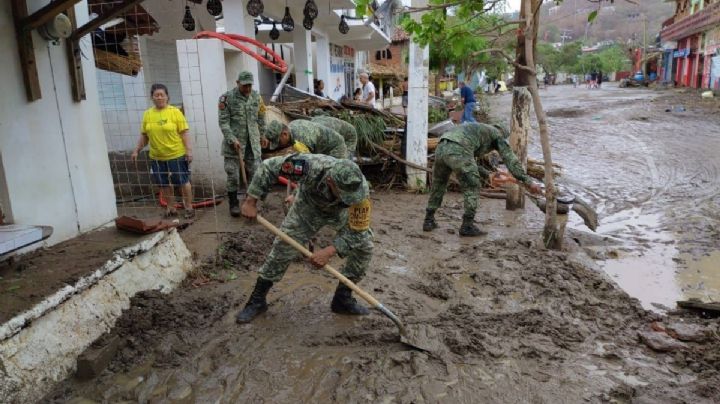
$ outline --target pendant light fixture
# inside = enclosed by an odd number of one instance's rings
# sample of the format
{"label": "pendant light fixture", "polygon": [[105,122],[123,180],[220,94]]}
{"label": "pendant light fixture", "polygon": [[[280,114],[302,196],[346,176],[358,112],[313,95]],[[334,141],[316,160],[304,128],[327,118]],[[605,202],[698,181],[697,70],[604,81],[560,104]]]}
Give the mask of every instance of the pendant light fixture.
{"label": "pendant light fixture", "polygon": [[307,0],[304,7],[303,12],[304,16],[309,19],[314,20],[318,15],[318,8],[314,0]]}
{"label": "pendant light fixture", "polygon": [[209,14],[216,17],[222,14],[222,10],[223,10],[221,1],[219,0],[208,0],[206,6],[207,10]]}
{"label": "pendant light fixture", "polygon": [[341,18],[341,20],[338,28],[340,33],[345,34],[347,34],[349,31],[349,27],[347,23],[344,15],[342,15]]}
{"label": "pendant light fixture", "polygon": [[303,20],[303,27],[307,30],[311,30],[314,24],[313,19],[306,15]]}
{"label": "pendant light fixture", "polygon": [[287,0],[286,1],[285,14],[281,22],[282,27],[284,31],[289,32],[293,31],[294,27],[294,21],[291,16],[290,13],[289,7],[287,5]]}
{"label": "pendant light fixture", "polygon": [[273,22],[273,27],[269,33],[269,36],[273,41],[278,39],[280,34],[279,30],[277,29],[276,24],[277,23]]}
{"label": "pendant light fixture", "polygon": [[183,28],[187,31],[194,31],[195,29],[195,21],[191,13],[190,8],[186,3],[184,16],[182,20],[182,24]]}
{"label": "pendant light fixture", "polygon": [[261,0],[250,0],[247,4],[246,8],[249,15],[256,17],[263,13],[264,9],[264,5]]}

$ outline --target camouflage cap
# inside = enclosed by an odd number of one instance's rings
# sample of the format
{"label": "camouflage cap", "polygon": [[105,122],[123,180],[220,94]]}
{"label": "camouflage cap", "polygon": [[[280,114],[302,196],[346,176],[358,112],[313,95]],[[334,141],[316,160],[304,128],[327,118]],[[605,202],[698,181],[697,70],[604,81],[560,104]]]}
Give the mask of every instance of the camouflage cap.
{"label": "camouflage cap", "polygon": [[490,125],[499,130],[500,133],[502,137],[506,139],[510,137],[510,132],[508,128],[503,122],[498,121],[494,121],[490,123]]}
{"label": "camouflage cap", "polygon": [[339,191],[341,201],[345,204],[350,206],[358,203],[369,197],[369,186],[359,167],[352,161],[345,159],[339,159],[334,166],[330,169],[329,174],[334,181]]}
{"label": "camouflage cap", "polygon": [[266,126],[265,135],[266,139],[268,139],[269,143],[269,149],[275,149],[279,146],[280,136],[282,132],[287,126],[277,120],[273,120]]}
{"label": "camouflage cap", "polygon": [[252,73],[248,71],[241,71],[238,76],[238,81],[240,85],[242,85],[253,84],[254,82]]}

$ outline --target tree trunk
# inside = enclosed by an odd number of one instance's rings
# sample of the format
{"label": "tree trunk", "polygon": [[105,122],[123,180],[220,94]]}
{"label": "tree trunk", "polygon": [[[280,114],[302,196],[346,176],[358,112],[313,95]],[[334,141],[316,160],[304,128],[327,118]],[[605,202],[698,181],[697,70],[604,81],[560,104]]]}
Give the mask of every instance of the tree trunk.
{"label": "tree trunk", "polygon": [[[513,87],[513,92],[510,135],[509,143],[513,151],[516,155],[521,163],[524,169],[527,169],[527,146],[531,127],[529,114],[530,110],[531,95],[527,87]],[[524,193],[521,193],[519,201],[519,208],[525,208]]]}
{"label": "tree trunk", "polygon": [[[563,228],[558,226],[556,207],[556,193],[552,171],[552,162],[547,119],[539,94],[536,74],[529,74],[529,89],[532,96],[533,104],[539,127],[545,170],[545,178],[546,216],[543,234],[543,240],[546,247],[552,249],[562,249],[563,233]],[[528,67],[535,69],[535,40],[538,27],[533,11],[538,9],[543,0],[523,0],[522,5],[526,15],[525,32],[531,34],[525,37],[525,56]]]}

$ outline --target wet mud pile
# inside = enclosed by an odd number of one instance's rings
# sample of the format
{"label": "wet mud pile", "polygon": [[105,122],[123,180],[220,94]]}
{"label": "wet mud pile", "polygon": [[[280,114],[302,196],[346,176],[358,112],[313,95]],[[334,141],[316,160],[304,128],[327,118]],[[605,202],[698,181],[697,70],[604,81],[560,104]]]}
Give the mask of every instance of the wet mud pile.
{"label": "wet mud pile", "polygon": [[[68,379],[45,401],[62,402],[81,398],[102,402],[370,402],[427,403],[444,402],[668,402],[712,403],[720,380],[718,320],[703,320],[684,313],[668,318],[642,309],[639,302],[618,289],[604,274],[584,267],[564,252],[543,251],[529,234],[538,233],[534,219],[514,218],[524,235],[516,236],[500,217],[480,219],[492,236],[468,240],[451,233],[460,215],[458,195],[450,195],[436,231],[425,234],[419,229],[424,212],[406,209],[425,199],[417,195],[389,192],[373,197],[376,241],[371,269],[360,285],[402,318],[409,330],[425,328],[431,352],[416,351],[400,343],[396,326],[376,311],[365,317],[338,316],[328,310],[336,281],[302,263],[292,264],[283,281],[275,285],[268,296],[270,310],[248,325],[236,325],[233,317],[245,302],[256,277],[250,270],[260,263],[273,241],[259,226],[251,226],[226,240],[224,258],[242,257],[244,266],[236,280],[184,287],[166,296],[154,292],[138,295],[112,331],[124,340],[108,369],[88,384]],[[654,332],[651,325],[680,321],[698,326],[705,338],[700,341],[682,341],[682,347],[659,353],[640,340],[639,332]],[[500,201],[482,202],[484,213],[502,209]],[[332,239],[323,233],[318,239],[318,247]],[[331,263],[339,268],[343,261],[338,259]]]}

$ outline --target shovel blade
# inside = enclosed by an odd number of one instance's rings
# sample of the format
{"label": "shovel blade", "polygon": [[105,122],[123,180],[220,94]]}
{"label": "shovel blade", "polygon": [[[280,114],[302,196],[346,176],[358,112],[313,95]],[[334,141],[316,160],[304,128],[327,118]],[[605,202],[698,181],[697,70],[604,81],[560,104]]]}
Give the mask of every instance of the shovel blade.
{"label": "shovel blade", "polygon": [[404,331],[401,335],[400,342],[413,349],[427,352],[431,354],[438,355],[445,353],[447,349],[440,331],[436,328],[428,324],[413,324],[404,326]]}

